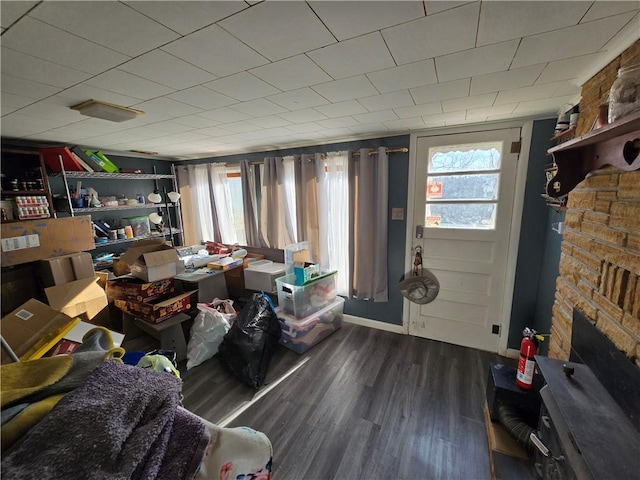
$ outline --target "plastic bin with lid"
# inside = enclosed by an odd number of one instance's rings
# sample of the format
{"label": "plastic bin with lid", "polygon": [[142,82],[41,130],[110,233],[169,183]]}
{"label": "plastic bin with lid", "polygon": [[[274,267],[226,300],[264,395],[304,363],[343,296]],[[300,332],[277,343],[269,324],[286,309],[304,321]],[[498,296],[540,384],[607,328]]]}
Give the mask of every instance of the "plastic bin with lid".
{"label": "plastic bin with lid", "polygon": [[294,315],[296,318],[301,319],[318,311],[335,301],[337,293],[335,279],[337,272],[334,271],[330,272],[324,272],[316,279],[303,285],[295,285],[295,275],[291,274],[276,279],[279,306],[281,306],[286,313]]}
{"label": "plastic bin with lid", "polygon": [[244,271],[244,281],[246,289],[268,292],[276,292],[276,279],[285,275],[285,264],[273,262],[269,260],[257,260],[247,265]]}
{"label": "plastic bin with lid", "polygon": [[275,308],[280,324],[282,333],[279,342],[286,347],[300,354],[305,352],[336,331],[342,326],[344,299],[338,296],[331,304],[301,320],[283,311],[282,307]]}

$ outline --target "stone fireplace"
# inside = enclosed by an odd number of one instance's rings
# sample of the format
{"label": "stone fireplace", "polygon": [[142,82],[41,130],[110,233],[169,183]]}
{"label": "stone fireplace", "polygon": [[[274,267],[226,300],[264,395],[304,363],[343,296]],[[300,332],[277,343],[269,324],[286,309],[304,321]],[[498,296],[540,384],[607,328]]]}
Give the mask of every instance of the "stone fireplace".
{"label": "stone fireplace", "polygon": [[[614,168],[605,168],[593,172],[569,194],[559,269],[560,275],[557,279],[549,348],[549,357],[565,360],[569,358],[571,347],[573,308],[580,309],[611,342],[640,368],[640,171],[624,172]],[[581,115],[576,134],[580,135],[590,131],[600,102],[604,99],[619,67],[640,62],[640,41],[637,42],[584,85],[582,90]]]}

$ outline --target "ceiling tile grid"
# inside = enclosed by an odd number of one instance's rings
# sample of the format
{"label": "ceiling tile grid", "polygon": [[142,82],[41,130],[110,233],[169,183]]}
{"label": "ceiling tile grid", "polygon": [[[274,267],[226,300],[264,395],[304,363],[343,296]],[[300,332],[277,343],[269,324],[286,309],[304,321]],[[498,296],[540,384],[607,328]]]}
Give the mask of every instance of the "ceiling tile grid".
{"label": "ceiling tile grid", "polygon": [[[640,2],[619,1],[354,1],[264,2],[246,1],[77,1],[71,2],[2,2],[1,112],[3,137],[32,140],[50,144],[76,142],[94,148],[155,150],[163,158],[194,158],[410,132],[430,128],[527,117],[549,118],[579,101],[580,84],[640,38]],[[91,98],[140,109],[146,114],[121,124],[82,116],[68,107]]]}

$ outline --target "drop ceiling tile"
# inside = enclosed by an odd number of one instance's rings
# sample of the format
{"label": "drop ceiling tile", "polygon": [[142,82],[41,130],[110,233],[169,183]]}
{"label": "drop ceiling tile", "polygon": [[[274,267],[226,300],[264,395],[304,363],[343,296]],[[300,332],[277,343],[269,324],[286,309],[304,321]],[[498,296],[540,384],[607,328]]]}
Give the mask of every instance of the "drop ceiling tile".
{"label": "drop ceiling tile", "polygon": [[417,62],[370,73],[366,75],[380,93],[385,93],[412,88],[437,83],[437,79],[433,59]]}
{"label": "drop ceiling tile", "polygon": [[396,63],[400,65],[443,55],[475,47],[476,34],[480,3],[475,3],[439,13],[383,30],[382,34]]}
{"label": "drop ceiling tile", "polygon": [[14,126],[16,130],[24,132],[20,136],[42,132],[65,125],[67,120],[56,119],[52,118],[44,118],[21,114],[20,112],[15,112],[2,119],[3,136],[7,136],[5,131],[5,127]]}
{"label": "drop ceiling tile", "polygon": [[348,126],[360,125],[357,121],[351,117],[347,116],[348,117],[332,118],[327,120],[323,120],[316,122],[321,126],[328,129],[350,127]]}
{"label": "drop ceiling tile", "polygon": [[161,49],[213,74],[219,77],[230,75],[268,63],[268,60],[218,26],[212,25],[162,47]]}
{"label": "drop ceiling tile", "polygon": [[[436,68],[440,82],[504,71],[509,69],[520,40],[514,40],[477,48],[436,58]],[[533,62],[528,64],[541,63],[545,62]]]}
{"label": "drop ceiling tile", "polygon": [[3,94],[7,93],[37,100],[53,95],[62,90],[61,88],[52,86],[21,78],[15,77],[4,72],[4,69],[1,78],[1,90]]}
{"label": "drop ceiling tile", "polygon": [[209,127],[201,129],[195,130],[195,132],[208,136],[217,138],[232,134],[233,132],[222,127],[216,127]]}
{"label": "drop ceiling tile", "polygon": [[171,122],[188,127],[193,129],[210,127],[220,125],[222,122],[214,120],[197,115],[192,115],[176,118],[171,120]]}
{"label": "drop ceiling tile", "polygon": [[592,4],[585,16],[581,19],[580,23],[587,23],[598,19],[615,15],[631,11],[637,11],[640,6],[637,1],[613,1],[610,0],[606,1],[597,1]]}
{"label": "drop ceiling tile", "polygon": [[2,3],[1,10],[0,25],[6,29],[28,12],[33,7],[39,3],[39,1],[6,1]]}
{"label": "drop ceiling tile", "polygon": [[175,90],[171,88],[131,74],[118,69],[114,69],[94,77],[86,81],[87,84],[100,88],[136,98],[145,100],[174,92]]}
{"label": "drop ceiling tile", "polygon": [[519,103],[512,113],[516,114],[552,113],[556,115],[559,110],[575,100],[575,96],[565,96],[561,97],[556,97],[540,100],[536,100]]}
{"label": "drop ceiling tile", "polygon": [[44,2],[34,9],[29,15],[51,25],[95,43],[130,56],[137,56],[180,37],[175,32],[119,2]]}
{"label": "drop ceiling tile", "polygon": [[545,63],[529,67],[473,77],[471,80],[471,95],[475,95],[479,94],[528,86],[532,86],[545,67]]}
{"label": "drop ceiling tile", "polygon": [[128,128],[127,123],[112,122],[100,119],[83,116],[81,116],[81,121],[59,127],[56,130],[60,131],[75,132],[82,135],[84,137],[91,137],[102,134],[110,133],[127,130]]}
{"label": "drop ceiling tile", "polygon": [[241,101],[251,100],[262,97],[275,94],[280,93],[280,90],[258,78],[246,72],[242,72],[233,75],[209,82],[203,85],[204,86],[218,92]]}
{"label": "drop ceiling tile", "polygon": [[453,124],[460,121],[464,121],[466,118],[466,111],[463,110],[454,112],[428,115],[423,115],[423,119],[426,125],[438,124],[442,125]]}
{"label": "drop ceiling tile", "polygon": [[130,97],[96,87],[83,83],[64,90],[57,95],[70,100],[70,106],[91,99],[101,100],[106,102],[124,106],[130,106],[141,101],[139,99]]}
{"label": "drop ceiling tile", "polygon": [[523,38],[512,65],[515,68],[588,54],[596,52],[631,19],[634,13],[627,13],[563,29]]}
{"label": "drop ceiling tile", "polygon": [[154,123],[149,126],[155,129],[172,134],[182,133],[194,130],[194,127],[193,127],[178,123],[173,118],[170,120],[162,121]]}
{"label": "drop ceiling tile", "polygon": [[285,135],[290,135],[291,131],[284,127],[279,127],[267,129],[250,131],[247,133],[241,133],[237,135],[239,138],[243,138],[247,140],[254,140],[267,139]]}
{"label": "drop ceiling tile", "polygon": [[312,89],[333,103],[354,99],[360,97],[372,95],[379,93],[364,75],[353,77],[313,86]]}
{"label": "drop ceiling tile", "polygon": [[587,11],[591,2],[581,1],[562,2],[552,1],[532,1],[530,2],[483,2],[481,12],[478,33],[478,46],[486,45],[519,38],[576,25]]}
{"label": "drop ceiling tile", "polygon": [[55,87],[66,88],[81,82],[91,77],[91,75],[85,72],[55,64],[2,46],[2,72],[21,78],[28,79],[38,79],[39,83],[50,85]]}
{"label": "drop ceiling tile", "polygon": [[269,100],[289,110],[296,110],[314,107],[329,103],[325,98],[321,96],[309,87],[300,89],[279,94],[268,97]]}
{"label": "drop ceiling tile", "polygon": [[268,116],[246,120],[246,122],[257,127],[266,128],[273,128],[277,127],[288,126],[292,123],[280,117],[273,115]]}
{"label": "drop ceiling tile", "polygon": [[61,97],[56,96],[44,99],[25,107],[20,110],[20,114],[43,118],[64,121],[62,122],[72,123],[80,121],[84,118],[79,112],[69,108],[71,102]]}
{"label": "drop ceiling tile", "polygon": [[282,113],[278,115],[280,117],[294,124],[298,123],[302,123],[313,122],[319,120],[323,120],[328,118],[318,111],[311,108],[306,109],[294,111],[295,112]]}
{"label": "drop ceiling tile", "polygon": [[299,133],[303,133],[316,131],[325,129],[323,127],[314,122],[308,122],[304,123],[299,123],[284,127],[292,132]]}
{"label": "drop ceiling tile", "polygon": [[203,109],[170,99],[171,98],[155,98],[151,100],[134,105],[133,108],[143,111],[148,114],[153,115],[164,115],[170,118],[172,118],[199,113],[203,111]]}
{"label": "drop ceiling tile", "polygon": [[225,123],[230,123],[249,119],[252,116],[229,108],[225,106],[225,107],[213,109],[209,111],[200,113],[198,116],[214,120]]}
{"label": "drop ceiling tile", "polygon": [[237,103],[236,100],[201,86],[196,86],[191,88],[179,91],[168,95],[168,97],[174,100],[204,109],[211,110]]}
{"label": "drop ceiling tile", "polygon": [[24,107],[35,102],[35,99],[13,94],[9,93],[2,92],[1,99],[2,107],[5,108],[7,107],[14,110]]}
{"label": "drop ceiling tile", "polygon": [[588,68],[599,60],[603,55],[602,53],[596,53],[547,63],[544,69],[535,84],[548,83],[564,80],[579,78],[584,70]]}
{"label": "drop ceiling tile", "polygon": [[210,81],[217,78],[210,73],[181,60],[161,50],[154,50],[146,54],[140,56],[118,67],[118,68],[127,72],[147,79],[175,89],[184,89]]}
{"label": "drop ceiling tile", "polygon": [[390,130],[395,131],[401,131],[405,129],[413,130],[425,128],[425,123],[422,117],[414,117],[412,118],[407,118],[395,120],[385,121],[384,123]]}
{"label": "drop ceiling tile", "polygon": [[348,126],[348,130],[354,133],[359,134],[376,134],[379,132],[385,135],[388,131],[388,127],[381,123],[369,123],[371,124],[357,125],[349,127]]}
{"label": "drop ceiling tile", "polygon": [[248,7],[246,3],[237,1],[126,1],[127,5],[182,35],[186,35],[223,19]]}
{"label": "drop ceiling tile", "polygon": [[97,74],[126,61],[130,59],[130,57],[83,39],[35,19],[28,16],[19,21],[20,28],[11,28],[2,35],[2,45],[17,51],[29,54],[33,56],[56,64],[73,68],[92,74]]}
{"label": "drop ceiling tile", "polygon": [[466,110],[474,108],[485,107],[493,105],[497,95],[496,93],[489,93],[487,94],[479,95],[456,99],[446,100],[442,101],[442,108],[444,113],[462,110]]}
{"label": "drop ceiling tile", "polygon": [[342,2],[320,1],[309,2],[311,7],[338,40],[344,40],[409,21],[424,16],[424,7],[421,1],[386,2],[376,1],[350,1]]}
{"label": "drop ceiling tile", "polygon": [[225,123],[223,128],[230,131],[235,133],[252,132],[262,129],[244,121],[240,121],[242,122]]}
{"label": "drop ceiling tile", "polygon": [[434,114],[438,114],[442,113],[442,109],[441,102],[437,101],[438,102],[426,103],[418,105],[394,109],[395,113],[401,118],[410,118],[414,117]]}
{"label": "drop ceiling tile", "polygon": [[431,15],[460,6],[465,4],[472,3],[472,2],[468,0],[464,1],[444,0],[440,1],[435,1],[427,0],[423,3],[425,3],[426,14]]}
{"label": "drop ceiling tile", "polygon": [[467,119],[474,117],[481,117],[485,118],[489,116],[501,115],[506,114],[511,114],[517,105],[517,103],[513,103],[509,104],[505,104],[485,107],[477,108],[471,108],[467,110]]}
{"label": "drop ceiling tile", "polygon": [[411,96],[407,90],[395,92],[363,98],[359,98],[358,101],[360,103],[370,112],[382,110],[395,109],[402,107],[413,106],[414,102]]}
{"label": "drop ceiling tile", "polygon": [[283,91],[287,91],[331,81],[331,77],[305,55],[298,55],[293,57],[252,69],[250,73]]}
{"label": "drop ceiling tile", "polygon": [[332,77],[338,79],[375,71],[394,66],[396,66],[379,31],[366,35],[348,40],[306,53],[309,57]]}
{"label": "drop ceiling tile", "polygon": [[336,118],[354,114],[366,113],[367,111],[361,104],[354,100],[350,100],[317,107],[315,109],[322,113],[324,115],[330,118]]}
{"label": "drop ceiling tile", "polygon": [[381,111],[362,114],[353,115],[352,117],[357,120],[361,124],[368,124],[373,123],[384,122],[399,119],[398,115],[392,110],[387,110],[385,111]]}
{"label": "drop ceiling tile", "polygon": [[465,97],[469,95],[470,81],[469,77],[463,79],[416,88],[409,90],[416,104],[421,104],[455,98]]}
{"label": "drop ceiling tile", "polygon": [[335,39],[305,2],[264,2],[217,23],[223,28],[273,62],[331,44],[335,43]]}
{"label": "drop ceiling tile", "polygon": [[286,112],[286,109],[266,99],[258,99],[236,104],[231,106],[230,108],[253,117],[258,117],[280,113]]}

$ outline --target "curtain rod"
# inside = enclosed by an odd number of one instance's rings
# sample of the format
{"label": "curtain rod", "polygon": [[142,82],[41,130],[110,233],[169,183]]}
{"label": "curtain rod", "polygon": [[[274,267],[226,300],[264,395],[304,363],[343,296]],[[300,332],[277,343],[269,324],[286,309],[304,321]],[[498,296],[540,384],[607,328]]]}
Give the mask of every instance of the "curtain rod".
{"label": "curtain rod", "polygon": [[[386,154],[393,153],[406,153],[410,150],[406,147],[399,147],[397,148],[386,149]],[[264,163],[263,161],[255,161],[250,163],[250,165],[260,165]],[[369,152],[369,156],[375,155],[379,154],[377,150],[373,150]],[[355,151],[357,152],[352,153],[352,156],[360,156],[360,151]],[[326,158],[326,154],[321,154],[322,159]]]}

